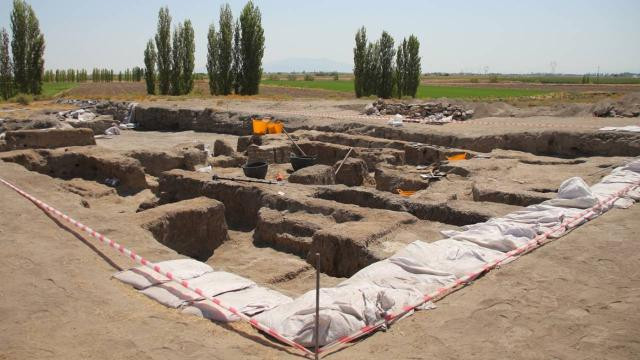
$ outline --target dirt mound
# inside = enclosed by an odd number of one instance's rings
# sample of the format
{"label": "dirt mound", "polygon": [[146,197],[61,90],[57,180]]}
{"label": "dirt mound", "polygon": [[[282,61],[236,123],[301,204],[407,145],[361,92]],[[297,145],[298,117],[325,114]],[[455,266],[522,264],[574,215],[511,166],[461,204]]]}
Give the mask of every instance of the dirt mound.
{"label": "dirt mound", "polygon": [[116,153],[105,152],[104,149],[77,147],[49,150],[17,150],[4,153],[0,155],[0,160],[17,163],[32,171],[67,180],[77,178],[104,183],[109,182],[126,190],[138,191],[148,187],[141,163],[132,158],[123,156]]}
{"label": "dirt mound", "polygon": [[323,185],[335,184],[335,180],[334,171],[332,167],[327,165],[315,165],[307,167],[298,170],[291,174],[288,179],[291,183]]}
{"label": "dirt mound", "polygon": [[156,240],[180,253],[205,262],[223,242],[228,240],[227,226],[225,220],[225,207],[221,202],[205,197],[201,197],[156,207],[136,214],[136,219],[144,229],[150,230]]}
{"label": "dirt mound", "polygon": [[[335,176],[335,181],[339,184],[343,184],[349,186],[359,186],[363,184],[365,180],[368,176],[368,169],[367,164],[364,160],[355,158],[348,158],[343,163],[339,162],[334,165],[333,170],[337,171],[339,167],[340,167],[339,171]],[[341,168],[340,164],[342,164]]]}
{"label": "dirt mound", "polygon": [[640,93],[632,93],[626,95],[617,101],[605,100],[594,105],[591,110],[594,116],[601,117],[636,117],[640,116]]}
{"label": "dirt mound", "polygon": [[49,149],[63,147],[74,146],[95,145],[94,132],[89,129],[46,129],[42,130],[24,130],[8,131],[5,138],[7,150],[24,149],[32,148],[33,149],[41,149],[45,148]]}

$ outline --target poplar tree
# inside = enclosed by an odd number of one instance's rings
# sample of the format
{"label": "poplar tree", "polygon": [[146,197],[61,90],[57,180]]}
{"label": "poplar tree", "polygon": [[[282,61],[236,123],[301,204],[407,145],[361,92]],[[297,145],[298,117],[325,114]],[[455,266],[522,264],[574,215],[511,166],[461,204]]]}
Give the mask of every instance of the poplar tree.
{"label": "poplar tree", "polygon": [[241,92],[242,74],[242,63],[241,40],[241,34],[240,25],[237,19],[235,23],[233,42],[233,62],[232,69],[233,85],[234,93],[238,94]]}
{"label": "poplar tree", "polygon": [[183,58],[182,61],[182,82],[181,86],[184,94],[190,93],[193,89],[193,74],[195,66],[195,36],[191,21],[186,19],[183,26],[182,37],[182,44],[183,48],[182,53]]}
{"label": "poplar tree", "polygon": [[147,94],[155,94],[155,84],[156,80],[155,67],[157,56],[154,44],[154,42],[150,39],[144,52],[144,61],[146,70],[145,73],[145,78]]}
{"label": "poplar tree", "polygon": [[395,81],[396,87],[395,85],[396,93],[398,98],[402,98],[403,95],[406,95],[407,81],[407,58],[408,54],[407,47],[407,42],[405,38],[402,43],[398,47],[396,55]]}
{"label": "poplar tree", "polygon": [[219,27],[219,32],[217,37],[218,71],[216,75],[217,86],[218,92],[222,95],[227,95],[231,93],[233,82],[232,64],[233,56],[232,52],[233,48],[232,42],[233,40],[233,15],[229,3],[221,6],[220,10]]}
{"label": "poplar tree", "polygon": [[27,28],[28,6],[24,0],[14,0],[13,7],[10,17],[12,36],[11,44],[13,59],[13,63],[14,79],[16,86],[18,92],[24,93],[28,92],[27,63]]}
{"label": "poplar tree", "polygon": [[259,93],[259,86],[262,75],[262,60],[264,53],[264,32],[261,23],[261,14],[259,8],[250,0],[243,9],[240,16],[241,41],[242,80],[239,92],[243,95],[253,95]]}
{"label": "poplar tree", "polygon": [[[26,92],[33,94],[41,94],[42,90],[42,80],[44,72],[44,57],[45,43],[43,34],[40,31],[39,22],[32,7],[30,5],[26,5],[27,16],[26,21],[26,74]],[[25,87],[21,86],[24,90]]]}
{"label": "poplar tree", "polygon": [[377,95],[382,98],[389,98],[392,96],[393,86],[393,60],[395,55],[394,42],[393,38],[384,30],[379,41],[379,55],[380,71],[379,82],[377,88]]}
{"label": "poplar tree", "polygon": [[366,30],[363,25],[357,32],[355,38],[356,45],[353,50],[354,52],[354,85],[356,97],[362,97],[365,93],[364,89],[366,80],[365,73],[367,45],[367,41]]}
{"label": "poplar tree", "polygon": [[379,63],[379,42],[377,41],[374,43],[368,43],[366,52],[365,57],[364,78],[363,87],[363,96],[369,96],[377,93],[378,82],[378,78],[380,74]]}
{"label": "poplar tree", "polygon": [[207,64],[207,70],[209,82],[209,86],[210,94],[215,95],[219,95],[218,89],[216,85],[217,81],[216,77],[218,72],[218,53],[218,44],[217,46],[218,36],[214,24],[211,24],[209,28],[207,37],[208,41]]}
{"label": "poplar tree", "polygon": [[12,64],[10,55],[9,51],[9,35],[4,27],[0,32],[0,96],[5,100],[13,96],[13,83]]}
{"label": "poplar tree", "polygon": [[417,91],[420,84],[421,70],[421,58],[419,55],[419,48],[420,44],[416,36],[411,35],[407,42],[407,49],[405,50],[406,66],[404,94],[416,97]]}
{"label": "poplar tree", "polygon": [[183,52],[184,48],[182,42],[183,38],[182,35],[183,29],[181,23],[178,23],[173,33],[173,45],[171,55],[171,88],[170,90],[172,95],[182,95],[182,85],[181,87],[183,64],[182,65],[183,58]]}
{"label": "poplar tree", "polygon": [[171,82],[171,67],[172,63],[171,54],[171,18],[168,7],[164,7],[159,10],[158,18],[157,33],[155,36],[155,42],[157,50],[157,60],[158,80],[159,90],[160,94],[165,95],[169,94]]}

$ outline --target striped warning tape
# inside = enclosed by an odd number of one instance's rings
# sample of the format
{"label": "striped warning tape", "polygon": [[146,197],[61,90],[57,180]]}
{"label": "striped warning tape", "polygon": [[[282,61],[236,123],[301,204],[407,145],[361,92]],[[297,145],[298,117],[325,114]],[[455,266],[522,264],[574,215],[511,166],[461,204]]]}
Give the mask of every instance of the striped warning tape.
{"label": "striped warning tape", "polygon": [[405,306],[401,312],[394,314],[386,314],[383,319],[373,324],[365,326],[352,334],[341,338],[333,342],[326,345],[319,349],[319,353],[325,353],[333,348],[353,341],[401,318],[406,314],[427,302],[439,300],[451,293],[467,285],[481,275],[499,266],[503,263],[517,256],[523,255],[551,241],[550,236],[560,231],[568,230],[577,226],[580,222],[584,220],[588,221],[592,215],[598,214],[598,209],[602,209],[602,213],[617,200],[622,196],[630,191],[634,188],[640,186],[640,182],[636,182],[631,184],[590,208],[586,209],[575,216],[566,220],[534,238],[522,246],[508,252],[503,256],[460,278],[448,286],[442,287],[429,294],[425,294],[417,303],[409,306]]}
{"label": "striped warning tape", "polygon": [[306,355],[313,354],[313,352],[301,345],[283,336],[273,329],[260,323],[255,319],[243,314],[234,307],[223,303],[217,298],[206,295],[200,288],[194,287],[186,280],[181,279],[170,272],[162,270],[160,266],[153,263],[147,260],[138,254],[119,243],[109,238],[80,222],[72,218],[38,199],[5,180],[0,177],[0,181],[45,211],[61,219],[79,229],[87,233],[92,237],[98,240],[103,244],[108,246],[124,256],[179,284],[183,287],[194,292],[203,297],[213,302],[214,306],[221,308],[230,312],[247,322],[257,329],[269,334],[280,341],[301,351]]}

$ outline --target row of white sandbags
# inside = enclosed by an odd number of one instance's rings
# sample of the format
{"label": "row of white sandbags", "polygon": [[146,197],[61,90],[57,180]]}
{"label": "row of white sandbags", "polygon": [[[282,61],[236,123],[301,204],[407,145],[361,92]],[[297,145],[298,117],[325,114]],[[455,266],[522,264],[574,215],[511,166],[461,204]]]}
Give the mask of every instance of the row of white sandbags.
{"label": "row of white sandbags", "polygon": [[[208,265],[192,259],[178,259],[155,263],[164,270],[170,272],[177,278],[183,280],[188,280],[191,285],[202,290],[204,295],[220,299],[223,303],[230,304],[246,315],[251,316],[282,304],[292,302],[291,298],[270,289],[259,286],[252,281],[234,274],[222,271],[215,271]],[[146,267],[137,267],[114,274],[115,278],[136,288],[143,294],[168,307],[181,309],[185,313],[201,316],[212,320],[224,322],[237,321],[238,317],[227,311],[214,306],[210,301]]]}
{"label": "row of white sandbags", "polygon": [[[504,253],[523,245],[566,220],[573,218],[632,183],[640,183],[640,159],[616,169],[599,183],[590,188],[579,178],[568,179],[560,187],[556,199],[528,207],[503,217],[464,227],[462,231],[443,231],[448,238],[431,243],[416,241],[410,244],[388,259],[370,265],[336,287],[321,289],[319,343],[324,345],[350,335],[366,326],[370,326],[384,319],[386,314],[401,312],[405,306],[410,306],[420,301],[424,295],[454,282],[465,275],[504,255]],[[257,315],[256,319],[294,341],[306,346],[314,345],[315,291],[310,291],[292,302]],[[629,197],[616,201],[616,205],[624,207],[640,197],[640,192],[636,189]],[[599,208],[591,218],[603,213],[609,208]],[[558,237],[564,234],[558,232],[551,235]]]}

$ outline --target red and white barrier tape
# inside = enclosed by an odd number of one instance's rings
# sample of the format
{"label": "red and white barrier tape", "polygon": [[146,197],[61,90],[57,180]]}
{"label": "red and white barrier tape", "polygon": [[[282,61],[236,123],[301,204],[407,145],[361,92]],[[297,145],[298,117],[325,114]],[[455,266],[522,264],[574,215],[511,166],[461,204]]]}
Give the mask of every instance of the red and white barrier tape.
{"label": "red and white barrier tape", "polygon": [[596,205],[581,212],[575,216],[566,220],[545,232],[537,236],[524,245],[508,252],[503,256],[493,261],[486,264],[479,269],[460,278],[448,286],[442,287],[429,294],[425,294],[423,298],[415,304],[404,307],[401,312],[394,314],[387,314],[385,318],[373,324],[365,326],[352,334],[341,338],[333,342],[326,345],[319,349],[319,353],[324,353],[335,347],[348,343],[374,331],[381,327],[401,318],[407,313],[413,310],[427,302],[440,300],[447,295],[467,285],[472,281],[481,275],[497,267],[501,264],[510,259],[527,253],[553,240],[548,237],[561,230],[568,230],[574,228],[583,220],[589,220],[588,218],[597,213],[598,208],[605,209],[616,201],[623,195],[630,191],[634,188],[640,186],[640,182],[636,182],[611,195],[610,197],[603,201],[599,201]]}
{"label": "red and white barrier tape", "polygon": [[125,247],[121,244],[109,238],[74,219],[27,193],[0,177],[0,181],[18,193],[32,202],[40,208],[87,233],[105,245],[107,245],[126,257],[179,284],[183,287],[196,293],[206,299],[212,301],[214,305],[230,312],[247,322],[257,329],[269,334],[280,341],[301,351],[306,355],[314,354],[315,353],[301,345],[283,336],[273,329],[266,326],[260,323],[256,320],[242,313],[232,306],[224,304],[218,299],[207,295],[199,288],[191,286],[188,281],[179,278],[175,276],[170,272],[164,271],[157,265],[147,260],[133,251]]}

